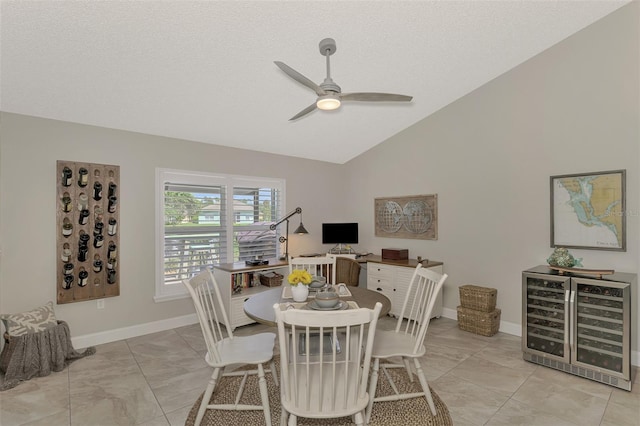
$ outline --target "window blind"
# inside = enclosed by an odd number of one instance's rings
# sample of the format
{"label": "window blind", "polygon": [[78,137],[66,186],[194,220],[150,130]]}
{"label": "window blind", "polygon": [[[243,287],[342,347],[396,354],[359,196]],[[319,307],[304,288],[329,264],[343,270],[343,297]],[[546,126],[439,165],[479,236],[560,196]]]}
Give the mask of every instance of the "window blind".
{"label": "window blind", "polygon": [[[279,255],[279,232],[270,229],[270,225],[277,221],[282,209],[283,197],[282,184],[270,185],[260,185],[259,179],[238,179],[240,185],[234,185],[234,179],[229,177],[228,184],[195,184],[175,182],[163,182],[164,254],[163,264],[164,284],[176,284],[197,274],[204,268],[214,264],[249,260],[259,256],[266,258],[273,258]],[[215,181],[220,181],[220,177],[216,177]]]}

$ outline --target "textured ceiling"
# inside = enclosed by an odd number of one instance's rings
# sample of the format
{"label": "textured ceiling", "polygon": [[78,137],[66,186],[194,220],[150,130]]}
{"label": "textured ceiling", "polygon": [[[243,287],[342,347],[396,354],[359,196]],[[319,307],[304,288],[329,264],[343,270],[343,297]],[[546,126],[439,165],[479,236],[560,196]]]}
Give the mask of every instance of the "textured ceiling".
{"label": "textured ceiling", "polygon": [[[338,163],[342,164],[629,2],[620,0],[594,1],[295,1],[2,1],[1,18],[0,107],[3,111]],[[331,58],[331,75],[344,92],[374,91],[413,95],[409,104],[345,102],[337,112],[316,111],[292,123],[288,119],[315,101],[314,92],[289,78],[272,61],[280,60],[319,84],[325,78],[325,61],[318,51],[319,40],[329,37],[336,39],[337,51]]]}

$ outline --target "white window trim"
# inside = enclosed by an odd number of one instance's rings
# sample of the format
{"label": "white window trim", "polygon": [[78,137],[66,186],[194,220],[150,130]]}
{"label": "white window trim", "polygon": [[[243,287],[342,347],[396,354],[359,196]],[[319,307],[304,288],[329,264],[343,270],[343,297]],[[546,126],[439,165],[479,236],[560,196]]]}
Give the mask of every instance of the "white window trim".
{"label": "white window trim", "polygon": [[[197,185],[209,185],[218,184],[227,186],[231,195],[234,187],[268,186],[281,190],[281,210],[278,217],[282,216],[286,202],[285,179],[244,176],[161,168],[156,168],[156,177],[155,181],[156,193],[155,219],[156,223],[155,248],[155,294],[154,299],[155,303],[181,299],[189,297],[187,290],[181,282],[169,285],[164,283],[164,187],[166,183],[179,183]],[[228,220],[226,226],[227,235],[233,235],[233,220]],[[233,203],[227,203],[227,217],[233,217]],[[227,247],[227,259],[233,259],[233,247]]]}

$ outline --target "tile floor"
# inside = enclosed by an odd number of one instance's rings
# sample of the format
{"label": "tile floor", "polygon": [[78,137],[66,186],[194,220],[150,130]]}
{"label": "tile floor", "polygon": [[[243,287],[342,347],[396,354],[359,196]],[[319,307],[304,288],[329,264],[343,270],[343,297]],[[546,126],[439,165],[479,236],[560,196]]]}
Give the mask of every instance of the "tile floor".
{"label": "tile floor", "polygon": [[[68,369],[43,378],[32,379],[11,390],[0,392],[0,426],[26,425],[106,426],[117,425],[174,426],[183,425],[191,406],[204,389],[211,372],[203,360],[204,346],[198,324],[98,346],[96,354],[72,363]],[[522,361],[519,337],[499,333],[492,337],[485,337],[458,330],[456,320],[441,318],[432,321],[429,331],[426,369],[430,383],[447,405],[456,426],[473,425],[640,425],[640,374],[636,374],[635,385],[632,393]],[[269,329],[259,324],[237,328],[236,334],[248,334]],[[392,328],[396,321],[388,317],[379,322],[379,327]]]}

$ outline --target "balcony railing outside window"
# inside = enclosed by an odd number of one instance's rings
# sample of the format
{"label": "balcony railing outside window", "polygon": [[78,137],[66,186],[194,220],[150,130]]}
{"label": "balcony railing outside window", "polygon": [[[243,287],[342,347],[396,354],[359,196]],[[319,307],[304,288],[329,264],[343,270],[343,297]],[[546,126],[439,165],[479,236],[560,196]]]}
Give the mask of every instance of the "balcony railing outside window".
{"label": "balcony railing outside window", "polygon": [[[179,284],[182,280],[190,278],[205,268],[216,264],[249,260],[259,256],[265,258],[274,258],[279,256],[278,232],[268,228],[280,216],[282,200],[282,181],[267,181],[268,185],[247,185],[247,178],[214,176],[209,186],[206,179],[198,179],[197,183],[188,183],[190,176],[185,174],[186,183],[164,182],[163,201],[164,232],[163,271],[164,285]],[[236,181],[244,183],[239,186]]]}

